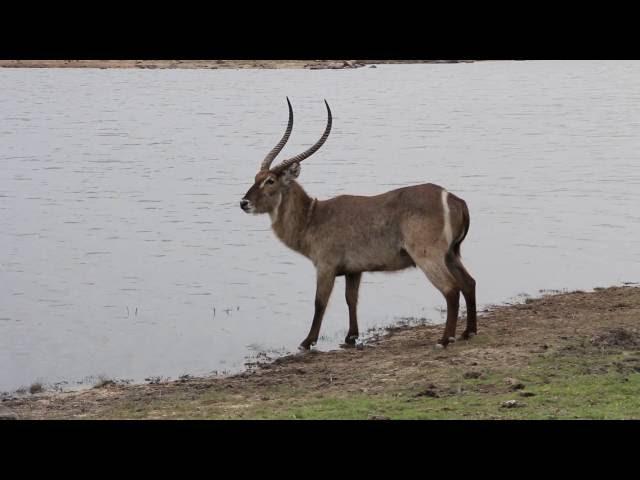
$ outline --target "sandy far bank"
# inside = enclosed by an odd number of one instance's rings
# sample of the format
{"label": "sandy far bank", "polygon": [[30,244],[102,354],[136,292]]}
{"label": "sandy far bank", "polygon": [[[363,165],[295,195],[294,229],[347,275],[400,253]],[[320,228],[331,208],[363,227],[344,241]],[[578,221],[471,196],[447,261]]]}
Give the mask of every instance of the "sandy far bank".
{"label": "sandy far bank", "polygon": [[449,63],[472,62],[468,60],[0,60],[0,68],[131,68],[156,69],[269,69],[336,69],[372,67],[376,64],[432,63]]}

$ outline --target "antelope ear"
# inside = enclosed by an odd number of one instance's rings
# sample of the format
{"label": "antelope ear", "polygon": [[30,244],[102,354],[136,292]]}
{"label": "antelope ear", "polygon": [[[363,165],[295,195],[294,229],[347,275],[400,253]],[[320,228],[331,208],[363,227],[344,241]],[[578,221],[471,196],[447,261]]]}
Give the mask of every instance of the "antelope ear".
{"label": "antelope ear", "polygon": [[299,176],[301,168],[299,163],[294,163],[288,167],[283,173],[282,181],[286,185]]}

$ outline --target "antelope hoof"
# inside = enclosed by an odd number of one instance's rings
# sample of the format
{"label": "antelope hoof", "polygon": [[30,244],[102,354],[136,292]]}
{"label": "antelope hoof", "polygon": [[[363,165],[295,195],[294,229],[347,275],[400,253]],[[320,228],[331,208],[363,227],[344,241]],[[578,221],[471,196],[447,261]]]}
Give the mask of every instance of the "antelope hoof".
{"label": "antelope hoof", "polygon": [[462,334],[460,338],[464,340],[469,340],[473,337],[477,335],[478,334],[474,331],[469,331],[465,330]]}
{"label": "antelope hoof", "polygon": [[354,346],[355,345],[358,338],[358,334],[348,334],[346,338],[345,339],[345,344],[350,346]]}
{"label": "antelope hoof", "polygon": [[305,339],[300,345],[297,349],[307,351],[311,349],[311,347],[315,345],[316,343],[317,342],[309,339]]}

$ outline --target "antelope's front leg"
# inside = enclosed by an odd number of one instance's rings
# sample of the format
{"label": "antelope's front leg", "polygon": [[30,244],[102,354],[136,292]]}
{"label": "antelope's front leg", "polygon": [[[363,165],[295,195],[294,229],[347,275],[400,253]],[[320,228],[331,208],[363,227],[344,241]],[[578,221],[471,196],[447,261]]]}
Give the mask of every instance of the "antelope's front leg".
{"label": "antelope's front leg", "polygon": [[349,330],[345,339],[345,344],[350,345],[354,345],[359,334],[357,319],[357,306],[359,287],[362,274],[360,272],[355,274],[346,274],[346,290],[345,295],[349,313]]}
{"label": "antelope's front leg", "polygon": [[300,345],[300,349],[308,349],[317,342],[323,317],[326,309],[327,304],[335,282],[335,274],[333,271],[317,270],[317,284],[315,302],[315,311],[311,328],[307,337]]}

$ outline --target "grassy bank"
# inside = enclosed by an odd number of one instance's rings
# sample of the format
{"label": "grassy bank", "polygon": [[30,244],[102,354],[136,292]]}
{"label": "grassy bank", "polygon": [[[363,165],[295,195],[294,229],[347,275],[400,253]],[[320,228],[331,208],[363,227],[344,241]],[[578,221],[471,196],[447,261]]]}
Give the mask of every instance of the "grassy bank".
{"label": "grassy bank", "polygon": [[362,348],[285,357],[273,363],[258,366],[252,371],[226,378],[184,378],[180,381],[142,385],[118,385],[107,382],[98,388],[78,393],[42,393],[3,402],[22,418],[101,418],[334,419],[572,419],[576,418],[613,419],[640,418],[640,287],[615,287],[587,293],[577,292],[545,296],[516,305],[498,307],[482,314],[479,320],[479,335],[468,342],[459,341],[443,351],[433,348],[443,326],[423,326],[394,329]]}

